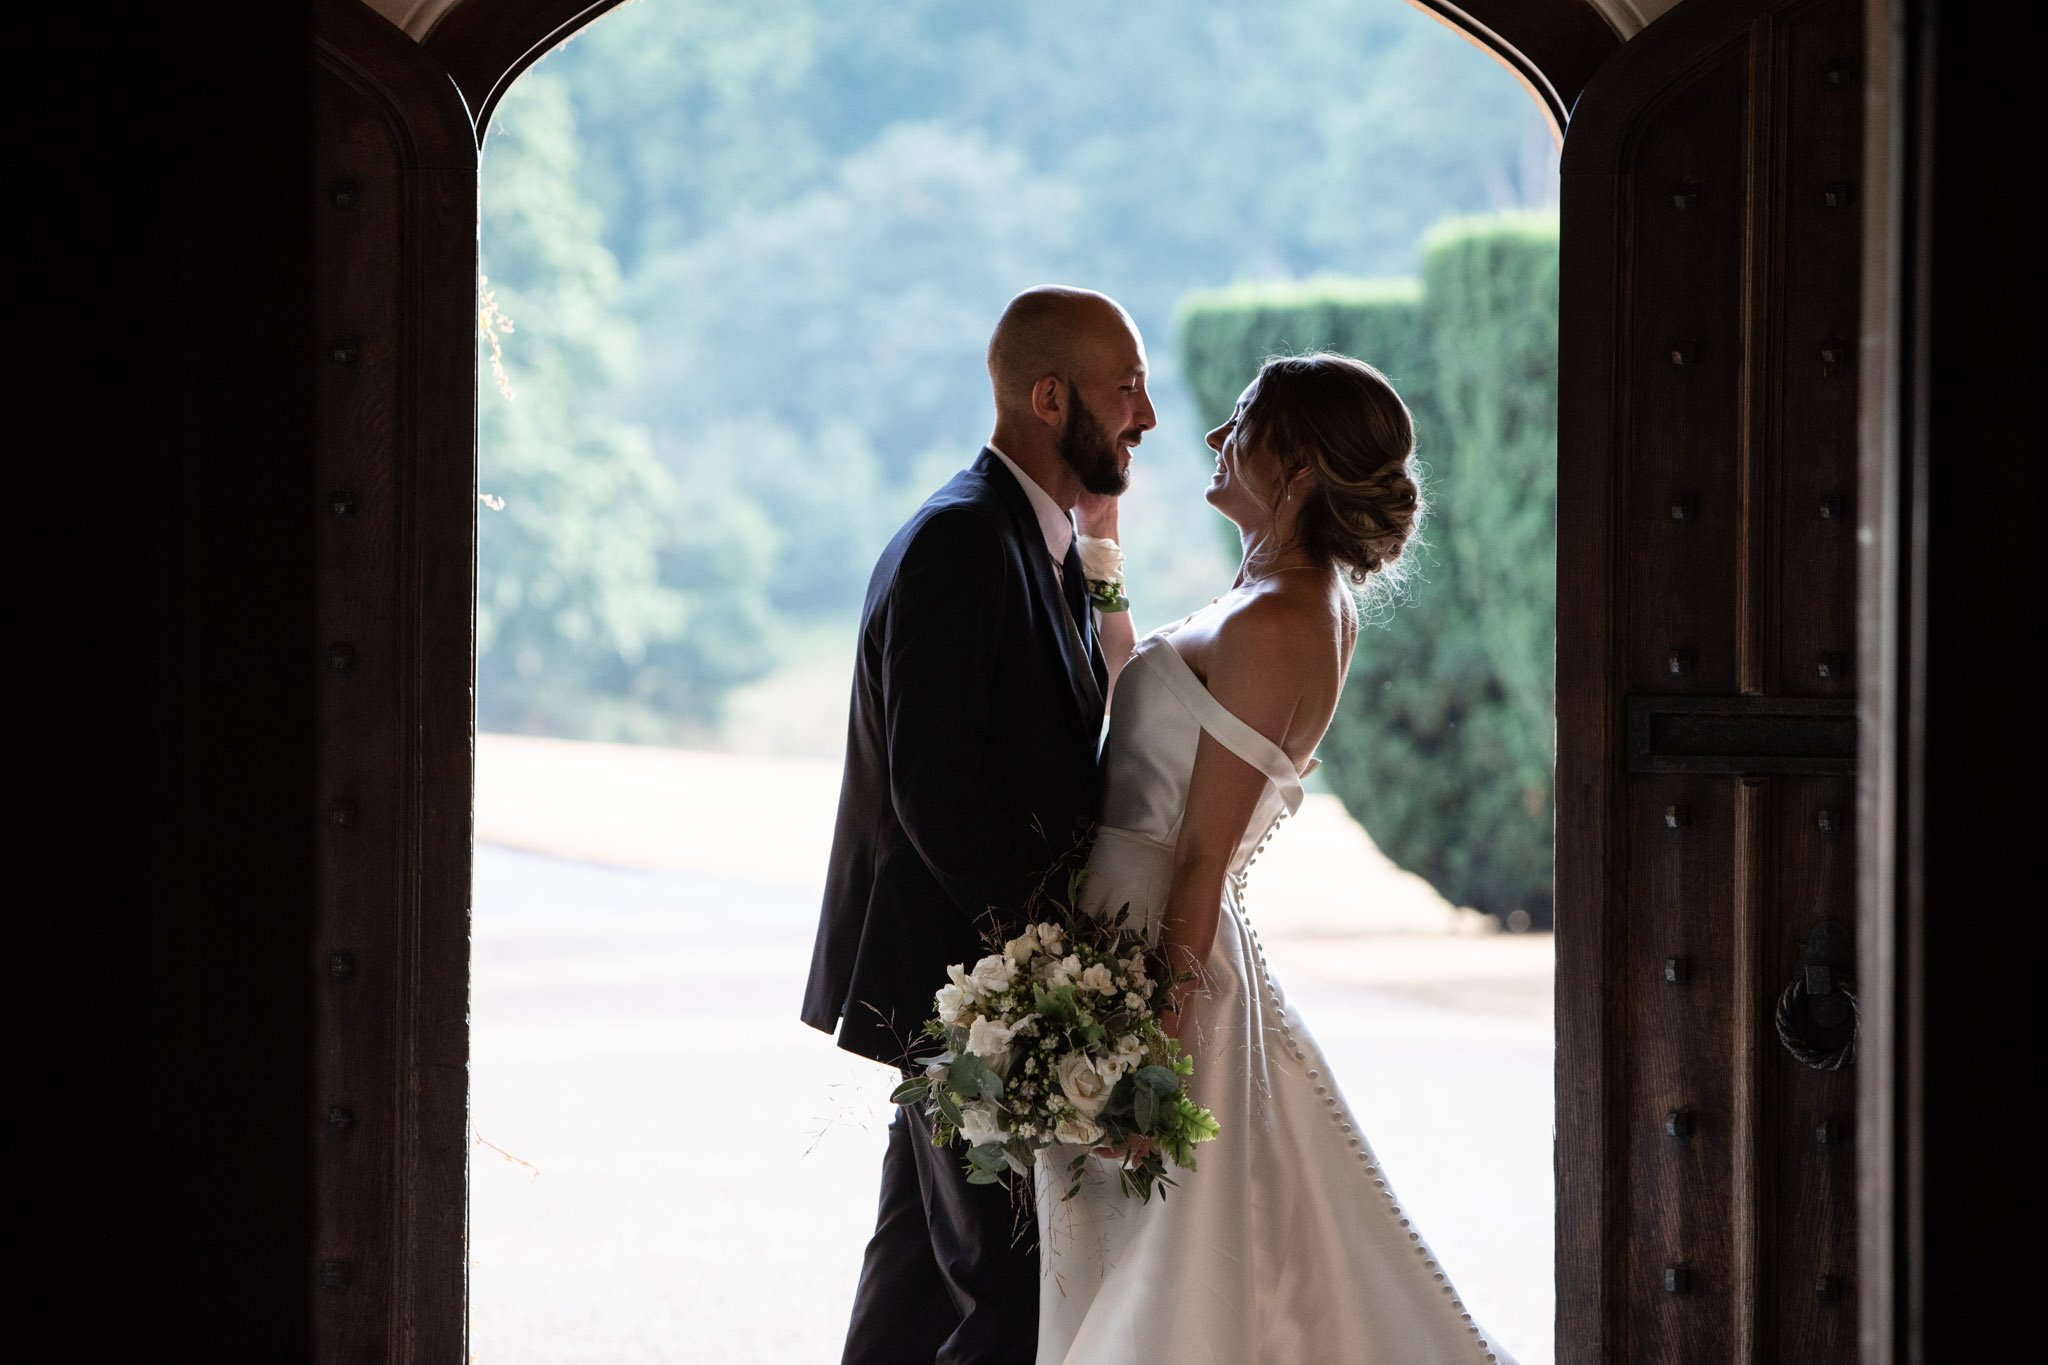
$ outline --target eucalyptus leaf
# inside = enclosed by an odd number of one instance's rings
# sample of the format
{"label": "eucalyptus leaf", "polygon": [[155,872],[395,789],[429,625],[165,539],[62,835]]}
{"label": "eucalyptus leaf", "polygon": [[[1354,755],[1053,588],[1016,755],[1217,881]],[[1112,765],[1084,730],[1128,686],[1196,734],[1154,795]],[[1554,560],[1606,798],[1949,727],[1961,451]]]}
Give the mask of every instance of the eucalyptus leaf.
{"label": "eucalyptus leaf", "polygon": [[1139,1069],[1133,1077],[1140,1088],[1151,1092],[1157,1100],[1174,1094],[1180,1089],[1179,1081],[1173,1071],[1159,1065],[1149,1065]]}
{"label": "eucalyptus leaf", "polygon": [[975,1053],[961,1052],[950,1067],[950,1078],[952,1089],[965,1099],[992,1098],[1001,1093],[1001,1081]]}
{"label": "eucalyptus leaf", "polygon": [[931,1077],[920,1076],[906,1080],[894,1089],[890,1097],[891,1103],[900,1105],[912,1103],[927,1096],[931,1088]]}
{"label": "eucalyptus leaf", "polygon": [[1151,1133],[1157,1131],[1160,1114],[1160,1097],[1152,1088],[1141,1085],[1134,1090],[1134,1117],[1137,1128],[1142,1132]]}

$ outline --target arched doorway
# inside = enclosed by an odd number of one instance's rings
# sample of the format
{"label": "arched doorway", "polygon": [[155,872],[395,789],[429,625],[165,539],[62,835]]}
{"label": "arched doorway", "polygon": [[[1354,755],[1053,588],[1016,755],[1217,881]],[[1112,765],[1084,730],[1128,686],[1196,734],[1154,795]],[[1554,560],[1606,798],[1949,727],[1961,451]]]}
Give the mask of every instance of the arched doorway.
{"label": "arched doorway", "polygon": [[[472,1109],[479,1133],[545,1168],[539,1181],[480,1147],[472,1172],[472,1344],[485,1355],[539,1356],[595,1303],[618,1304],[576,1340],[665,1341],[684,1354],[756,1309],[763,1282],[740,1250],[794,1198],[813,1234],[781,1256],[774,1292],[796,1302],[774,1322],[790,1358],[826,1355],[843,1322],[879,1152],[842,1153],[885,1129],[888,1111],[830,1066],[831,1051],[774,1005],[808,959],[816,877],[835,794],[858,598],[875,551],[936,481],[919,452],[954,469],[986,432],[983,333],[1014,283],[1054,273],[1104,284],[1131,306],[1150,342],[1160,426],[1146,441],[1123,518],[1142,630],[1205,604],[1231,573],[1202,491],[1209,469],[1193,398],[1176,378],[1175,302],[1198,283],[1255,282],[1283,244],[1291,276],[1411,270],[1441,202],[1554,199],[1554,146],[1537,111],[1469,44],[1400,5],[1313,6],[1316,22],[1262,27],[1231,5],[1156,42],[1155,70],[1122,78],[1120,53],[1178,9],[1149,2],[1100,19],[1081,51],[1053,41],[1086,6],[984,16],[963,37],[935,6],[884,48],[806,5],[788,6],[739,33],[703,31],[717,5],[618,10],[525,73],[499,105],[483,153],[483,260],[490,288],[518,323],[502,345],[517,401],[481,382],[480,487],[512,504],[479,512],[479,726],[601,741],[621,699],[609,692],[535,694],[563,640],[541,640],[518,672],[502,605],[525,576],[509,548],[557,564],[537,543],[536,513],[574,528],[579,488],[628,463],[606,440],[614,413],[644,429],[665,472],[694,488],[670,533],[757,524],[804,552],[769,557],[773,630],[833,633],[818,660],[749,686],[774,690],[775,713],[650,739],[670,753],[480,733],[472,945]],[[1496,935],[1387,866],[1333,793],[1317,792],[1261,861],[1252,898],[1267,953],[1329,1052],[1412,1213],[1478,1313],[1525,1360],[1544,1358],[1550,1330],[1550,955],[1548,937]],[[1540,287],[1474,298],[1492,316],[1529,316],[1528,441],[1514,458],[1546,489],[1554,473],[1555,220],[1532,209],[1513,223],[1468,224],[1425,258],[1434,315],[1460,311],[1460,251],[1517,250]],[[658,862],[674,912],[663,919],[652,883],[590,874],[587,901],[565,867],[504,875],[507,842],[586,859],[654,811],[666,836],[607,856]],[[834,155],[811,178],[726,218],[688,185],[732,185],[735,154],[800,167],[822,108]],[[714,950],[734,955],[717,993],[750,1021],[747,1076],[709,1075],[713,1051],[688,1044]],[[599,244],[622,282],[594,312],[636,328],[637,383],[622,392],[592,366],[583,316]],[[1461,562],[1439,519],[1414,598],[1368,634],[1366,653],[1390,655],[1387,636],[1484,606],[1438,594]],[[1424,404],[1423,357],[1361,349],[1396,376],[1423,423],[1432,481],[1458,460],[1496,470],[1511,456],[1464,441]],[[1346,155],[1237,175],[1283,129],[1356,128],[1359,105],[1379,112],[1380,137]],[[1366,198],[1397,227],[1322,247],[1279,210],[1321,191],[1338,217]],[[754,1096],[758,1074],[781,1076],[779,1103],[744,1102],[746,1141],[687,1122],[690,1095]],[[1542,896],[1549,887],[1548,757],[1509,800],[1540,844]],[[1404,82],[1473,106],[1455,125],[1393,117]],[[653,496],[612,502],[606,544],[639,543]],[[1550,497],[1534,493],[1542,544],[1531,577],[1549,576]],[[1396,768],[1325,745],[1324,771]],[[695,1295],[620,1292],[652,1276],[698,1285]],[[1118,144],[1117,173],[1094,176],[1096,138]],[[1548,630],[1551,585],[1540,582],[1527,615]],[[1229,359],[1226,409],[1257,354]],[[1451,840],[1485,841],[1480,821],[1450,817]],[[765,108],[736,118],[730,107],[759,81]],[[799,896],[748,893],[769,869]],[[1522,372],[1457,348],[1472,371]],[[815,717],[816,741],[794,734],[790,711]],[[699,908],[694,954],[673,937]],[[749,1205],[714,1192],[736,1182],[758,1192]],[[807,43],[775,25],[794,10]],[[1336,44],[1328,20],[1358,13]],[[867,542],[827,558],[858,527]],[[875,490],[896,504],[868,520]],[[746,54],[778,54],[760,76]],[[526,413],[535,442],[508,431]]]}
{"label": "arched doorway", "polygon": [[[327,960],[334,982],[360,981],[362,966],[388,997],[354,1003],[342,984],[321,1017],[331,1080],[399,1097],[376,1141],[361,1142],[323,1174],[322,1223],[339,1242],[371,1247],[350,1263],[370,1268],[357,1282],[392,1306],[392,1320],[445,1341],[451,1288],[459,1300],[460,1206],[458,1091],[443,1071],[460,1063],[460,1029],[451,1023],[460,980],[459,905],[466,817],[467,721],[456,724],[446,642],[466,635],[466,575],[451,571],[455,547],[469,547],[473,486],[455,490],[469,412],[447,399],[469,385],[438,374],[418,339],[435,331],[454,336],[456,288],[468,289],[462,251],[474,242],[454,229],[474,207],[461,178],[474,171],[474,143],[465,151],[449,133],[469,121],[444,81],[444,67],[485,116],[511,74],[599,7],[534,5],[481,15],[480,6],[454,9],[421,50],[367,20],[325,7],[333,108],[354,110],[322,144],[334,153],[324,192],[334,214],[353,213],[388,186],[383,237],[358,243],[366,261],[395,262],[403,288],[378,299],[349,292],[343,276],[329,303],[333,451],[332,526],[321,534],[341,557],[330,572],[333,692],[326,818],[335,842],[322,937],[377,947],[334,951]],[[1587,1293],[1583,1318],[1560,1326],[1561,1339],[1613,1354],[1629,1341],[1666,1340],[1666,1322],[1693,1321],[1700,1304],[1714,1305],[1713,1330],[1755,1344],[1779,1326],[1751,1312],[1770,1273],[1761,1259],[1668,1260],[1655,1283],[1638,1283],[1639,1262],[1623,1252],[1627,1237],[1656,1235],[1621,1226],[1618,1152],[1638,1121],[1644,1086],[1611,1085],[1633,1010],[1661,1009],[1648,994],[1627,994],[1617,1006],[1610,987],[1631,970],[1623,939],[1606,931],[1627,921],[1602,914],[1588,921],[1577,981],[1592,995],[1567,1023],[1567,1045],[1580,1070],[1563,1081],[1587,1122],[1564,1131],[1563,1201],[1581,1212],[1570,1270]],[[1616,125],[1684,113],[1702,67],[1746,42],[1752,54],[1797,45],[1792,21],[1780,35],[1775,6],[1744,6],[1728,28],[1705,21],[1664,26],[1631,71],[1614,73],[1604,91],[1623,103]],[[1604,585],[1588,599],[1561,603],[1560,617],[1595,647],[1583,659],[1600,673],[1574,692],[1589,706],[1583,750],[1566,726],[1565,751],[1600,767],[1588,780],[1602,793],[1630,760],[1621,745],[1624,696],[1638,691],[1611,667],[1610,600]],[[1513,53],[1583,118],[1577,95],[1612,44],[1593,38],[1582,12],[1557,23],[1531,23],[1528,42],[1496,36],[1519,29],[1504,13],[1480,40]],[[1752,1067],[1729,1106],[1747,1156],[1734,1164],[1741,1193],[1730,1216],[1753,1249],[1771,1244],[1763,1223],[1771,1189],[1785,1185],[1765,1169],[1763,1125],[1771,1095],[1761,1067]],[[1648,773],[1692,772],[1730,778],[1746,792],[1756,752],[1747,731],[1673,750],[1668,717],[1684,709],[1646,707],[1641,752]],[[1604,904],[1624,804],[1574,790],[1564,805],[1592,815],[1564,841],[1589,904]],[[1752,999],[1776,973],[1779,945],[1756,919],[1714,949],[1739,966],[1740,1008],[1716,1022],[1738,1039],[1734,1059],[1754,1058]],[[1664,801],[1654,827],[1683,840],[1693,815],[1712,811],[1720,828],[1764,832],[1777,817],[1751,794],[1723,821],[1719,795]],[[1608,221],[1587,224],[1589,294],[1572,301],[1591,318],[1612,318],[1610,263],[1627,258]],[[1691,677],[1705,651],[1682,640],[1656,646],[1664,677]],[[1694,350],[1688,333],[1657,343],[1674,371],[1707,365],[1715,350]],[[1666,1137],[1682,1141],[1712,1116],[1679,1102],[1661,1113]],[[1764,863],[1738,853],[1735,904],[1755,906]],[[1739,292],[1702,302],[1702,335],[1714,319],[1742,314],[1752,301]],[[370,1189],[399,1211],[394,1227],[352,1229],[351,1209],[383,1206]],[[1682,525],[1707,496],[1675,488],[1663,506],[1666,521]],[[1658,953],[1659,981],[1684,985],[1693,953]],[[1606,585],[1612,564],[1598,539],[1589,539],[1586,583]],[[1713,200],[1683,202],[1704,178],[1679,178],[1662,190],[1679,212]],[[1615,357],[1619,339],[1597,326],[1587,355]],[[1747,91],[1777,90],[1778,68],[1766,61]],[[1724,760],[1722,767],[1657,768],[1671,757]],[[1746,201],[1768,226],[1784,217],[1768,199]],[[1832,332],[1814,352],[1823,366],[1840,364]],[[1611,195],[1626,175],[1611,165],[1594,171]],[[1644,152],[1631,132],[1612,149],[1625,159]],[[1590,441],[1597,462],[1617,456],[1611,438]],[[1843,1301],[1824,1268],[1816,1299]],[[397,495],[374,506],[361,500],[362,487]],[[1813,660],[1823,679],[1839,679],[1841,664]],[[1716,105],[1700,117],[1724,128],[1728,107]],[[1612,495],[1603,484],[1585,505],[1607,509]],[[1761,833],[1744,848],[1764,849],[1785,836]],[[1479,28],[1467,6],[1453,18],[1469,32]],[[1743,333],[1737,346],[1761,344],[1761,334]]]}

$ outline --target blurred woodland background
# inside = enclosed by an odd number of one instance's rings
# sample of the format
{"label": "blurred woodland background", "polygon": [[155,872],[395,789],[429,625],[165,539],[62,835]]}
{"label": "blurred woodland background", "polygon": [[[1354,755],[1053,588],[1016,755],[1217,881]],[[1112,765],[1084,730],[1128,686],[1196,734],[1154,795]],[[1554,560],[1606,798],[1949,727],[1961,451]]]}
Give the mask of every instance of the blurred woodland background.
{"label": "blurred woodland background", "polygon": [[1129,306],[1149,342],[1160,425],[1141,448],[1123,522],[1139,629],[1170,621],[1223,589],[1235,561],[1202,496],[1211,461],[1200,440],[1268,353],[1330,345],[1386,369],[1415,411],[1433,518],[1405,595],[1373,608],[1322,776],[1394,860],[1430,878],[1446,896],[1525,928],[1549,923],[1556,297],[1556,148],[1534,104],[1506,73],[1464,40],[1396,0],[1197,4],[1184,0],[838,3],[821,0],[662,0],[625,6],[521,77],[495,116],[484,156],[478,715],[484,730],[814,756],[837,752],[857,611],[874,554],[918,501],[975,454],[990,425],[982,351],[995,316],[1018,288],[1053,280],[1101,288]]}

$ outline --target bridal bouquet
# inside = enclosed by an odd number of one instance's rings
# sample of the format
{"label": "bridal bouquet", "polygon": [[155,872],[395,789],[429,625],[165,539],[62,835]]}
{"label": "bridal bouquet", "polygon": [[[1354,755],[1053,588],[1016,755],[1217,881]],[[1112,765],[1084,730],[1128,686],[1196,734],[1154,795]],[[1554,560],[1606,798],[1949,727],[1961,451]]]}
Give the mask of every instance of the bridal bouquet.
{"label": "bridal bouquet", "polygon": [[[1172,1183],[1165,1161],[1193,1171],[1195,1144],[1218,1136],[1216,1117],[1190,1099],[1185,1088],[1193,1063],[1162,1028],[1151,1001],[1168,981],[1150,958],[1143,935],[1127,923],[1128,908],[1106,921],[1077,910],[1081,872],[1069,877],[1066,901],[1046,904],[1026,929],[971,966],[953,965],[923,1032],[943,1049],[891,1096],[897,1104],[925,1103],[937,1146],[964,1139],[970,1183],[995,1183],[1006,1170],[1028,1174],[1035,1152],[1056,1143],[1118,1149],[1120,1187],[1143,1200]],[[1079,1189],[1086,1151],[1069,1165],[1068,1198]]]}

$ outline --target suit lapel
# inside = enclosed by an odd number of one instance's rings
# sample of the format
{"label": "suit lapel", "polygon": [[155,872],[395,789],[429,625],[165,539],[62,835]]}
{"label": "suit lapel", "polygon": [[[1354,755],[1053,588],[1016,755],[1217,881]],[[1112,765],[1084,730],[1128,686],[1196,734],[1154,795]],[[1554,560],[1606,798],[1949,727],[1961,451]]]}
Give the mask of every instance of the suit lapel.
{"label": "suit lapel", "polygon": [[1034,591],[1052,628],[1053,644],[1071,681],[1074,698],[1086,716],[1101,716],[1106,670],[1098,674],[1099,649],[1085,639],[1068,606],[1044,543],[1044,535],[1028,499],[1009,469],[986,447],[973,467],[996,492],[1010,512],[1023,549],[1023,557]]}

